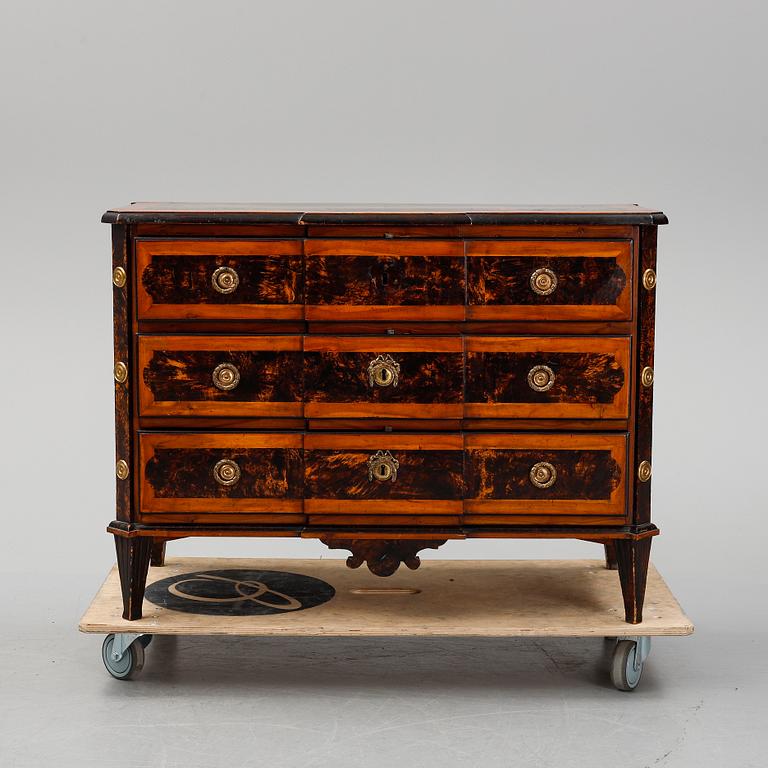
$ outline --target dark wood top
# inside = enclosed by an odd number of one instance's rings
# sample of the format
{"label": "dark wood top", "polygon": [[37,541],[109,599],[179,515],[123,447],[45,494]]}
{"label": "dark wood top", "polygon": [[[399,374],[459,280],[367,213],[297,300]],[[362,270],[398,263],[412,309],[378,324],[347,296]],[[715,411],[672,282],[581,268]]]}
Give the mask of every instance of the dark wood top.
{"label": "dark wood top", "polygon": [[376,204],[364,205],[330,204],[188,203],[137,202],[129,205],[108,210],[101,219],[104,223],[173,222],[183,223],[304,224],[418,225],[592,224],[599,225],[660,225],[669,222],[660,210],[630,204],[565,206],[535,205],[464,205]]}

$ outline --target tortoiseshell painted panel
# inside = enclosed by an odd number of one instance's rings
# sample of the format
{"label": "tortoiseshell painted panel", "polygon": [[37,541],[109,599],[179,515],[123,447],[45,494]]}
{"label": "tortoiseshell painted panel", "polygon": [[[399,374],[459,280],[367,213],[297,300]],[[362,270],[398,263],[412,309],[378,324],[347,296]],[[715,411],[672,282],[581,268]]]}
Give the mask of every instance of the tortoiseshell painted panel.
{"label": "tortoiseshell painted panel", "polygon": [[370,386],[368,371],[369,363],[377,356],[369,352],[304,352],[304,375],[305,397],[308,402],[423,403],[460,403],[462,399],[463,373],[463,357],[461,353],[399,352],[392,354],[400,366],[398,384],[385,387]]}
{"label": "tortoiseshell painted panel", "polygon": [[[302,478],[301,450],[290,448],[225,448],[219,449],[191,448],[156,448],[145,469],[146,482],[152,487],[155,498],[301,498]],[[214,476],[214,467],[222,458],[236,462],[241,474],[237,483],[229,486],[219,485]]]}
{"label": "tortoiseshell painted panel", "polygon": [[463,451],[438,450],[430,451],[391,451],[392,455],[399,463],[396,480],[382,482],[369,479],[368,461],[373,451],[316,450],[305,450],[305,497],[309,499],[386,499],[397,500],[420,499],[461,499],[463,492]]}
{"label": "tortoiseshell painted panel", "polygon": [[[471,499],[560,500],[608,500],[621,481],[621,468],[608,450],[542,450],[504,449],[471,449],[466,452],[466,476],[467,498]],[[547,488],[540,488],[531,483],[530,472],[532,467],[539,462],[548,462],[556,469],[557,477],[553,485]]]}
{"label": "tortoiseshell painted panel", "polygon": [[[191,351],[157,350],[153,352],[148,365],[142,372],[144,382],[151,392],[155,401],[278,402],[297,402],[302,400],[302,352],[288,351],[229,351],[225,350]],[[222,390],[213,385],[212,372],[221,363],[230,363],[236,367],[240,375],[239,383],[233,390]]]}

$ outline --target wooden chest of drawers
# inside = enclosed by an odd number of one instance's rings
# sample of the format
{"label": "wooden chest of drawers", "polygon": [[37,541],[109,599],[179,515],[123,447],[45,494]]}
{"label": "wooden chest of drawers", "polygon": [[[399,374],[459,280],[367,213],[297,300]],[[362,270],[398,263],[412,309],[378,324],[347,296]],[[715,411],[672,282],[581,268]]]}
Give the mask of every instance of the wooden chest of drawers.
{"label": "wooden chest of drawers", "polygon": [[112,225],[118,514],[108,529],[115,537],[126,619],[139,619],[149,562],[162,563],[166,541],[189,536],[307,536],[353,553],[346,563],[386,577],[402,563],[416,569],[420,550],[467,537],[552,537],[585,539],[605,545],[607,566],[618,568],[628,623],[640,623],[651,537],[658,532],[650,518],[651,428],[657,226],[667,222],[662,212],[632,206],[585,209],[272,207],[136,204],[106,212],[102,220]]}

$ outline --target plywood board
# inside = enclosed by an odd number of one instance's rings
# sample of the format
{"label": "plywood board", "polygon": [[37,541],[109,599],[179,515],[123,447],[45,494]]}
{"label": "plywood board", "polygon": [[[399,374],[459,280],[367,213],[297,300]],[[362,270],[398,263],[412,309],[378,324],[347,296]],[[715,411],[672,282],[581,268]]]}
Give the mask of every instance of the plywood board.
{"label": "plywood board", "polygon": [[[331,585],[336,593],[324,603],[300,610],[284,610],[268,615],[215,616],[173,610],[144,601],[144,619],[130,622],[122,619],[118,573],[114,567],[80,622],[81,632],[129,632],[174,635],[332,636],[570,636],[691,635],[693,626],[654,566],[650,565],[643,623],[637,626],[625,623],[618,573],[604,569],[603,561],[577,560],[460,561],[456,560],[425,560],[416,572],[403,567],[390,578],[378,578],[365,569],[349,570],[343,560],[169,558],[165,567],[151,567],[148,584],[171,577],[225,570],[281,571],[314,577]],[[248,600],[259,595],[254,585],[244,582],[239,585]],[[285,601],[273,594],[268,601]]]}

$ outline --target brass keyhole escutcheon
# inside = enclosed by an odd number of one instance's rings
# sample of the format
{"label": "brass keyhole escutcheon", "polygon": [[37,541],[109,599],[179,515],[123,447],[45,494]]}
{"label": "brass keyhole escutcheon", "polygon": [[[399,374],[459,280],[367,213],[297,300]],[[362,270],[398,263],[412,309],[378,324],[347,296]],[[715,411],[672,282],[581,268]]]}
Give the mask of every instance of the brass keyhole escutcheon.
{"label": "brass keyhole escutcheon", "polygon": [[238,464],[232,460],[228,459],[222,459],[216,463],[213,469],[213,473],[215,481],[223,486],[231,486],[235,484],[239,481],[241,474]]}
{"label": "brass keyhole escutcheon", "polygon": [[229,267],[219,267],[212,273],[212,285],[215,290],[222,294],[229,294],[235,291],[239,284],[239,277],[236,271]]}
{"label": "brass keyhole escutcheon", "polygon": [[557,472],[554,466],[548,462],[538,462],[530,469],[529,477],[532,484],[538,488],[545,489],[550,487],[555,483],[557,476]]}
{"label": "brass keyhole escutcheon", "polygon": [[227,391],[236,388],[240,380],[240,374],[236,366],[230,363],[222,363],[215,368],[212,374],[212,378],[214,386],[221,390]]}
{"label": "brass keyhole escutcheon", "polygon": [[398,386],[399,379],[400,365],[389,354],[380,354],[369,363],[368,368],[369,387],[376,387],[384,388],[392,386],[393,388]]}
{"label": "brass keyhole escutcheon", "polygon": [[556,289],[558,282],[557,276],[550,268],[541,268],[536,270],[531,274],[530,281],[531,288],[537,295],[546,296],[552,294]]}
{"label": "brass keyhole escutcheon", "polygon": [[368,473],[369,481],[374,481],[383,482],[390,481],[394,482],[397,478],[397,473],[399,468],[399,464],[398,460],[394,458],[390,452],[379,450],[368,458]]}
{"label": "brass keyhole escutcheon", "polygon": [[528,383],[531,389],[538,392],[545,392],[553,387],[555,379],[555,375],[552,369],[545,365],[537,365],[530,369],[528,376]]}

